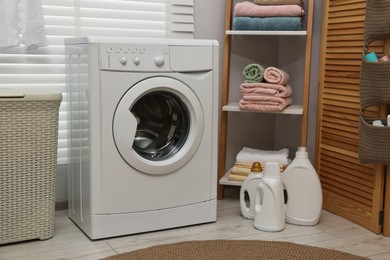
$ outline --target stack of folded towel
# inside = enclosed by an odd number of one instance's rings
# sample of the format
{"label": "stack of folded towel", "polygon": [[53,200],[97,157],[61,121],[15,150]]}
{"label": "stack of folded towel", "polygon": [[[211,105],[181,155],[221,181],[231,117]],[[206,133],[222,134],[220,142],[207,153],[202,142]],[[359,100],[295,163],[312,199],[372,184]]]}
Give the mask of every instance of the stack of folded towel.
{"label": "stack of folded towel", "polygon": [[[255,64],[250,64],[244,68],[243,72],[244,78],[244,83],[241,83],[240,90],[242,94],[242,98],[239,103],[240,109],[245,110],[271,112],[278,112],[283,110],[293,102],[291,97],[292,93],[292,88],[288,83],[289,75],[282,70],[275,67],[269,67],[261,72],[257,72],[262,75],[255,78],[258,80],[248,80],[247,71],[249,66],[255,71],[257,70],[252,68],[256,68]],[[261,71],[258,66],[257,71]]]}
{"label": "stack of folded towel", "polygon": [[263,169],[267,162],[279,162],[281,171],[283,171],[288,164],[290,160],[288,158],[289,150],[286,148],[276,151],[262,150],[251,148],[245,147],[236,155],[236,162],[234,166],[230,169],[230,173],[227,179],[231,181],[236,181],[243,182],[250,173],[253,162],[260,162]]}
{"label": "stack of folded towel", "polygon": [[303,4],[304,0],[255,0],[252,2],[246,1],[237,3],[234,9],[233,26],[233,30],[251,30],[274,31],[293,31],[302,30],[302,18],[304,14]]}

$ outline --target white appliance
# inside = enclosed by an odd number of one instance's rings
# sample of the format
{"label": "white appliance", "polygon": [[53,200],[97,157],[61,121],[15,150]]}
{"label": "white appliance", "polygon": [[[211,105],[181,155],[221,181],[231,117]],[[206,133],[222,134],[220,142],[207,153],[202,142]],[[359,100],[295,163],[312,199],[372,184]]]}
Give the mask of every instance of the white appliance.
{"label": "white appliance", "polygon": [[132,39],[120,40],[84,37],[65,39],[70,99],[70,118],[71,166],[69,172],[69,217],[92,239],[102,238],[216,221],[217,155],[218,114],[219,100],[218,73],[218,42],[211,40],[146,39]]}

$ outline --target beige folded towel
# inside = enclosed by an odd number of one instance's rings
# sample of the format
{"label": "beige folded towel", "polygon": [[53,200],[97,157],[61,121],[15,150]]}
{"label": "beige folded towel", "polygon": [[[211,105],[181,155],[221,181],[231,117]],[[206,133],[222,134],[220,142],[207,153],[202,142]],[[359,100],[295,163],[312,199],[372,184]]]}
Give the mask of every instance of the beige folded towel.
{"label": "beige folded towel", "polygon": [[247,168],[249,167],[240,167],[236,165],[235,165],[231,168],[230,173],[232,174],[244,176],[248,176],[251,171],[251,167]]}
{"label": "beige folded towel", "polygon": [[230,173],[228,177],[229,182],[230,181],[233,181],[244,182],[247,177],[247,176],[238,175]]}

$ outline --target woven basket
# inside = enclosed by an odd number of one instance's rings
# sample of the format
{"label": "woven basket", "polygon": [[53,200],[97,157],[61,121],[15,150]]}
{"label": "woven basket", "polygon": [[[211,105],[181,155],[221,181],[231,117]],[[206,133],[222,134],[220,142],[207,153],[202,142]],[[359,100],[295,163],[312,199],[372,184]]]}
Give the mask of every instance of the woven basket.
{"label": "woven basket", "polygon": [[360,100],[362,108],[364,109],[371,105],[376,105],[390,103],[390,61],[385,61],[373,62],[367,61],[363,59],[361,68],[360,77]]}
{"label": "woven basket", "polygon": [[365,28],[364,39],[367,45],[368,44],[375,40],[387,37],[390,33],[390,0],[367,0],[366,9],[365,24]]}
{"label": "woven basket", "polygon": [[33,239],[47,239],[53,236],[54,203],[55,197],[55,180],[57,156],[58,116],[59,107],[62,97],[55,100],[35,100],[25,101],[14,98],[0,98],[0,207],[0,244],[15,242]]}
{"label": "woven basket", "polygon": [[383,127],[373,126],[372,123],[375,120],[381,120],[383,125],[387,125],[387,119],[379,118],[367,118],[360,115],[359,136],[359,161],[362,163],[385,164],[390,164],[390,127]]}

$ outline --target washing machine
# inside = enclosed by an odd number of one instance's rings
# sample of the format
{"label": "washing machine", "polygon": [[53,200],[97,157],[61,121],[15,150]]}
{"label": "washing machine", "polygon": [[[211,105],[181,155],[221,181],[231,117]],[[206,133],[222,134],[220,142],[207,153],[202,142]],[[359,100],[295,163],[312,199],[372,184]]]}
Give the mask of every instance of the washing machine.
{"label": "washing machine", "polygon": [[68,215],[79,228],[92,239],[97,239],[216,221],[217,154],[219,95],[218,70],[218,43],[213,40],[151,39],[124,39],[83,37],[65,39],[67,66],[67,82],[69,93],[69,125],[70,159],[68,179]]}

